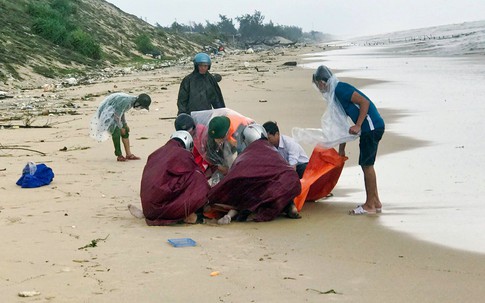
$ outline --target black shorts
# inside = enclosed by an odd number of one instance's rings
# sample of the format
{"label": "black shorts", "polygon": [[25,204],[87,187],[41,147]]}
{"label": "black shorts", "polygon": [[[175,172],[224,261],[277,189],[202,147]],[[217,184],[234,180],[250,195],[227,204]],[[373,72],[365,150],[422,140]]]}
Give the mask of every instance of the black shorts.
{"label": "black shorts", "polygon": [[359,145],[360,150],[359,163],[360,166],[370,166],[374,165],[378,148],[379,141],[380,141],[384,133],[384,128],[379,128],[361,135]]}

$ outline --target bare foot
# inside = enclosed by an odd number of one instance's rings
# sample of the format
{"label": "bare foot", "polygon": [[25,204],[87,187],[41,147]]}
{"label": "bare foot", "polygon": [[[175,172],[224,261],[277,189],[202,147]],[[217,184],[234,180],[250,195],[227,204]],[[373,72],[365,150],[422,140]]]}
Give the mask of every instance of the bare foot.
{"label": "bare foot", "polygon": [[197,215],[194,213],[189,214],[184,220],[184,223],[191,224],[195,224],[197,221]]}
{"label": "bare foot", "polygon": [[227,213],[226,215],[225,215],[217,221],[218,224],[223,225],[230,224],[232,219]]}
{"label": "bare foot", "polygon": [[140,157],[135,156],[134,154],[131,154],[126,156],[126,160],[140,160]]}
{"label": "bare foot", "polygon": [[133,216],[139,219],[143,219],[144,218],[144,214],[143,214],[142,210],[141,210],[137,207],[131,204],[129,204],[128,207],[128,209]]}

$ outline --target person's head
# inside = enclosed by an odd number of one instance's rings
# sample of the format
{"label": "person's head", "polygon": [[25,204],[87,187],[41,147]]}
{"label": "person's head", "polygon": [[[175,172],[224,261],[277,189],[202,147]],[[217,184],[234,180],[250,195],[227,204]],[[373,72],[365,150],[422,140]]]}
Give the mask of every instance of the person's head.
{"label": "person's head", "polygon": [[278,147],[280,138],[279,128],[276,122],[270,121],[264,123],[263,126],[267,133],[267,136],[268,140],[273,146]]}
{"label": "person's head", "polygon": [[170,139],[173,139],[181,143],[184,148],[189,151],[192,151],[194,145],[193,143],[193,139],[189,132],[182,130],[178,130],[171,134]]}
{"label": "person's head", "polygon": [[324,65],[320,65],[314,73],[312,77],[312,81],[315,86],[322,92],[325,92],[327,88],[327,82],[333,75],[330,69]]}
{"label": "person's head", "polygon": [[224,116],[216,116],[210,120],[208,127],[208,136],[213,139],[219,144],[221,144],[224,140],[230,127],[230,120],[228,117]]}
{"label": "person's head", "polygon": [[151,103],[151,99],[150,96],[144,93],[143,93],[138,96],[133,105],[134,108],[137,109],[143,108],[149,110],[149,107]]}
{"label": "person's head", "polygon": [[210,56],[205,53],[200,53],[196,54],[193,61],[195,70],[197,70],[200,74],[204,74],[207,73],[208,69],[209,71],[211,66],[211,61]]}
{"label": "person's head", "polygon": [[180,113],[175,120],[174,125],[176,130],[184,130],[188,132],[193,136],[194,136],[195,132],[195,122],[191,115],[189,115],[185,113]]}
{"label": "person's head", "polygon": [[250,124],[246,126],[242,132],[241,137],[242,141],[246,147],[247,146],[248,146],[255,141],[261,139],[267,139],[268,137],[267,133],[264,127],[259,124]]}

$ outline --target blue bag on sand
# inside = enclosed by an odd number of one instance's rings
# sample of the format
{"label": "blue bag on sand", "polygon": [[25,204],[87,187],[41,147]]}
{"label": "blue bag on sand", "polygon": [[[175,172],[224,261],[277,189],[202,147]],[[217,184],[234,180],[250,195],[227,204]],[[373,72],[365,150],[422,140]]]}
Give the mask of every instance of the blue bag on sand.
{"label": "blue bag on sand", "polygon": [[36,164],[29,162],[23,170],[22,175],[16,184],[24,188],[33,188],[42,186],[50,184],[54,178],[54,174],[51,168],[48,167],[44,164]]}

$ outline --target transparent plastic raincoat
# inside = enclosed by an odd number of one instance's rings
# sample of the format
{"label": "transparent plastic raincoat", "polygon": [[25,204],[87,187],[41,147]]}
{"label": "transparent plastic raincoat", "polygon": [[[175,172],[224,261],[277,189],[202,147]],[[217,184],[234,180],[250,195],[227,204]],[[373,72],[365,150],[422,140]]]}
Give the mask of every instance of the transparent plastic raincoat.
{"label": "transparent plastic raincoat", "polygon": [[115,93],[110,95],[100,103],[97,111],[91,119],[90,128],[90,137],[100,142],[107,140],[115,129],[117,127],[121,128],[126,123],[124,115],[126,111],[132,108],[138,96],[133,96],[123,93]]}

